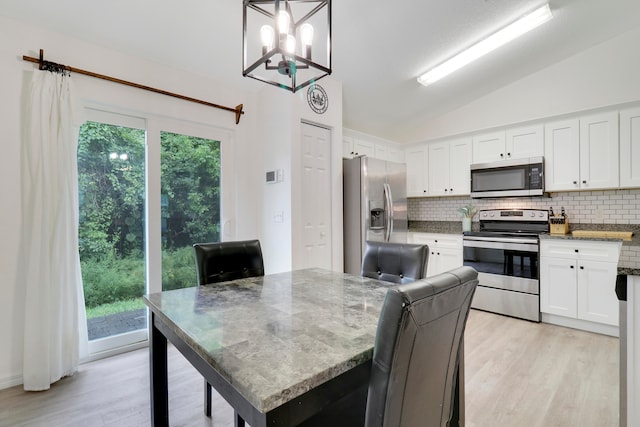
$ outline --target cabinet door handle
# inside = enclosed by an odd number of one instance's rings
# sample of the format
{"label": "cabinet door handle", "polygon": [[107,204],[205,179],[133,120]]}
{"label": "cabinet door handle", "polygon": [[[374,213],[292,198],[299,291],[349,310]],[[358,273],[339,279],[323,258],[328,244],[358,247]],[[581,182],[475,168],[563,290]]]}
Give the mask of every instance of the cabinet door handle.
{"label": "cabinet door handle", "polygon": [[585,184],[588,182],[585,180],[583,180],[582,183]]}
{"label": "cabinet door handle", "polygon": [[511,153],[507,153],[507,156],[510,157],[511,157]]}
{"label": "cabinet door handle", "polygon": [[440,255],[439,251],[437,254],[438,255]]}
{"label": "cabinet door handle", "polygon": [[444,191],[447,192],[448,191],[445,187]]}
{"label": "cabinet door handle", "polygon": [[574,265],[571,265],[570,268],[573,269],[574,269]]}
{"label": "cabinet door handle", "polygon": [[580,266],[580,269],[583,270],[584,270],[584,266]]}
{"label": "cabinet door handle", "polygon": [[449,189],[452,193],[453,189],[452,188]]}
{"label": "cabinet door handle", "polygon": [[576,253],[579,253],[579,249],[574,249],[575,254]]}
{"label": "cabinet door handle", "polygon": [[576,185],[577,185],[577,181],[573,181],[573,184]]}
{"label": "cabinet door handle", "polygon": [[501,152],[500,157],[503,158],[504,156],[503,152],[502,154]]}

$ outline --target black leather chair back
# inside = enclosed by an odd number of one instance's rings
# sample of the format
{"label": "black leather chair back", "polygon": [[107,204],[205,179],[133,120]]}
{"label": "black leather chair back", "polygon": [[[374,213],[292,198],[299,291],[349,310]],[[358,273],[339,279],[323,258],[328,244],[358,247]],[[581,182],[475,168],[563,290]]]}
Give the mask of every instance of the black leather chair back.
{"label": "black leather chair back", "polygon": [[364,252],[361,270],[362,276],[400,284],[408,283],[426,277],[427,266],[429,254],[428,245],[405,244],[367,241]]}
{"label": "black leather chair back", "polygon": [[249,277],[256,277],[264,275],[264,269],[262,253],[260,244],[258,240],[251,240],[247,241],[239,241],[208,243],[198,243],[193,245],[194,249],[198,284],[201,285],[226,281]]}
{"label": "black leather chair back", "polygon": [[462,267],[422,280],[388,289],[382,309],[375,342],[371,375],[366,408],[365,427],[436,427],[447,426],[452,414],[458,363],[463,363],[458,357],[471,302],[477,283],[477,273],[472,267]]}

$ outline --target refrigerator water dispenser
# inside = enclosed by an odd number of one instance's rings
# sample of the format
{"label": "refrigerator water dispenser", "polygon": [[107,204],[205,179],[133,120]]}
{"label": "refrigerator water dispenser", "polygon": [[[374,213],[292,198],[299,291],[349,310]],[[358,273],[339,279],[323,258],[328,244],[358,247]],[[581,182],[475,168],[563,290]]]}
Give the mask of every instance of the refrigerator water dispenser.
{"label": "refrigerator water dispenser", "polygon": [[370,226],[369,228],[373,230],[378,229],[384,229],[384,210],[381,208],[375,208],[370,210]]}

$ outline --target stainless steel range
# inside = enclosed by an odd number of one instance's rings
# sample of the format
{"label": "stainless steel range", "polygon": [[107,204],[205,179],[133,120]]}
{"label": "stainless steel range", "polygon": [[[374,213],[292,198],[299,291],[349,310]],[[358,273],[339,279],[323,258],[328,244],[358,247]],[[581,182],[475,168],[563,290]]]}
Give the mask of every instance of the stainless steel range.
{"label": "stainless steel range", "polygon": [[479,212],[480,231],[465,232],[463,238],[464,265],[471,266],[479,272],[479,282],[471,307],[478,309],[538,322],[540,321],[539,272],[539,234],[549,232],[549,217],[547,210],[520,209],[518,210],[484,210]]}

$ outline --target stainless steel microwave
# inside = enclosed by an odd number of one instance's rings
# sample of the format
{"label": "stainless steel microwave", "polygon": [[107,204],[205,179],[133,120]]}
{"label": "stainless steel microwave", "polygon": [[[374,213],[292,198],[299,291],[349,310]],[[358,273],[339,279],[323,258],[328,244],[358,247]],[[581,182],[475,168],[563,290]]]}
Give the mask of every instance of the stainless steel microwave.
{"label": "stainless steel microwave", "polygon": [[470,173],[471,177],[471,198],[517,197],[544,196],[544,157],[530,157],[532,158],[513,159],[497,162],[477,164],[472,164]]}

